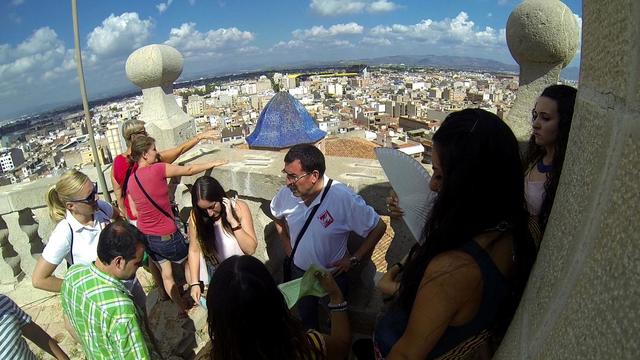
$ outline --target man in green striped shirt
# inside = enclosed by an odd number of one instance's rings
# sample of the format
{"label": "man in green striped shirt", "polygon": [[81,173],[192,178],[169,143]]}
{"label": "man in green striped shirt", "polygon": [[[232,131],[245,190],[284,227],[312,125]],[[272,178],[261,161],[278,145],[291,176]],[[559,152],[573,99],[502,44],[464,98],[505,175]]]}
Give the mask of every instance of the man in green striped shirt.
{"label": "man in green striped shirt", "polygon": [[159,357],[153,350],[151,335],[147,330],[145,314],[136,306],[130,293],[120,280],[133,279],[142,261],[144,252],[143,236],[137,228],[123,221],[117,221],[102,229],[97,248],[97,260],[89,266],[83,265],[73,265],[67,272],[61,288],[62,307],[72,324],[81,341],[83,348],[88,359],[155,359]]}

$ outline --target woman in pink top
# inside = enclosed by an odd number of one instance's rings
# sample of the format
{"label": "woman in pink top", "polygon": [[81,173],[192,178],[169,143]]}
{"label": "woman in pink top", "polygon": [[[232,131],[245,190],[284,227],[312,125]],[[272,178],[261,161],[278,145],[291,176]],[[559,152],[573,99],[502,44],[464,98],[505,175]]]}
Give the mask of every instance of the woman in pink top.
{"label": "woman in pink top", "polygon": [[130,177],[127,184],[127,194],[135,205],[138,217],[137,226],[145,235],[148,242],[147,250],[154,261],[160,264],[163,285],[172,300],[177,304],[181,311],[186,312],[187,308],[182,299],[173,277],[171,263],[183,263],[187,256],[187,246],[183,235],[176,226],[169,199],[168,185],[166,179],[178,176],[189,176],[225,164],[227,161],[213,161],[208,163],[185,166],[180,166],[158,162],[158,153],[155,147],[155,140],[147,136],[139,136],[133,140],[131,148],[131,158],[137,163],[137,169]]}
{"label": "woman in pink top", "polygon": [[[145,127],[145,122],[140,120],[126,120],[122,126],[122,135],[126,142],[127,148],[125,152],[116,156],[113,162],[111,178],[112,185],[119,209],[122,214],[126,214],[128,219],[135,224],[137,217],[134,209],[131,208],[128,198],[123,195],[123,186],[128,181],[127,176],[127,171],[131,168],[129,160],[131,153],[131,146],[132,142],[137,136],[148,136]],[[159,152],[159,162],[172,163],[180,156],[191,149],[202,140],[209,139],[214,139],[215,131],[208,131],[199,134],[180,145],[174,148]],[[137,165],[134,162],[133,170]]]}
{"label": "woman in pink top", "polygon": [[535,242],[538,247],[544,233],[554,200],[562,168],[570,130],[577,89],[566,85],[553,85],[546,88],[536,102],[532,114],[532,133],[525,158],[525,196],[530,216],[529,227]]}

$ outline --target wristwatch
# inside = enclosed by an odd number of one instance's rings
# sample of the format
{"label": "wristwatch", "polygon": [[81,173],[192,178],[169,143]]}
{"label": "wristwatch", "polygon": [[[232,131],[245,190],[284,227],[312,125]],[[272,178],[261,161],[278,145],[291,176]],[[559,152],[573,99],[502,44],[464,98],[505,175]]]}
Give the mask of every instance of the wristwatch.
{"label": "wristwatch", "polygon": [[353,267],[358,266],[360,264],[360,260],[355,256],[352,256],[350,259],[350,266]]}

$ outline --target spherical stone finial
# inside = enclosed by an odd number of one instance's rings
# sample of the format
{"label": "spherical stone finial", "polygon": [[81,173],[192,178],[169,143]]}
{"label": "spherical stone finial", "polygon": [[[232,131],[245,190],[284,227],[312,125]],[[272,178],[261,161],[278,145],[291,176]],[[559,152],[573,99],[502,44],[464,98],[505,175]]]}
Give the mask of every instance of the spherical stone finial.
{"label": "spherical stone finial", "polygon": [[509,49],[513,57],[521,65],[526,62],[560,64],[564,67],[571,61],[577,51],[579,32],[578,25],[572,11],[563,3],[557,0],[525,0],[513,10],[508,19],[506,33],[506,37]]}
{"label": "spherical stone finial", "polygon": [[126,62],[125,68],[128,79],[142,89],[167,85],[173,83],[180,75],[183,69],[183,57],[179,51],[168,45],[153,44],[136,49],[128,58]]}

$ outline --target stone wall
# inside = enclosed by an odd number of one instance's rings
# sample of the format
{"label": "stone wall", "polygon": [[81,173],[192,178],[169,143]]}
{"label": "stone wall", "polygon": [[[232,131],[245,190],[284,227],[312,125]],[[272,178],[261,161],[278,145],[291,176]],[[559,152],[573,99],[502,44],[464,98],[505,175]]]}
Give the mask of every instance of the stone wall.
{"label": "stone wall", "polygon": [[640,343],[637,339],[640,332],[640,213],[640,24],[640,3],[632,0],[593,1],[585,0],[583,11],[583,41],[579,91],[567,155],[556,200],[538,258],[522,303],[496,357],[502,359],[640,359]]}

